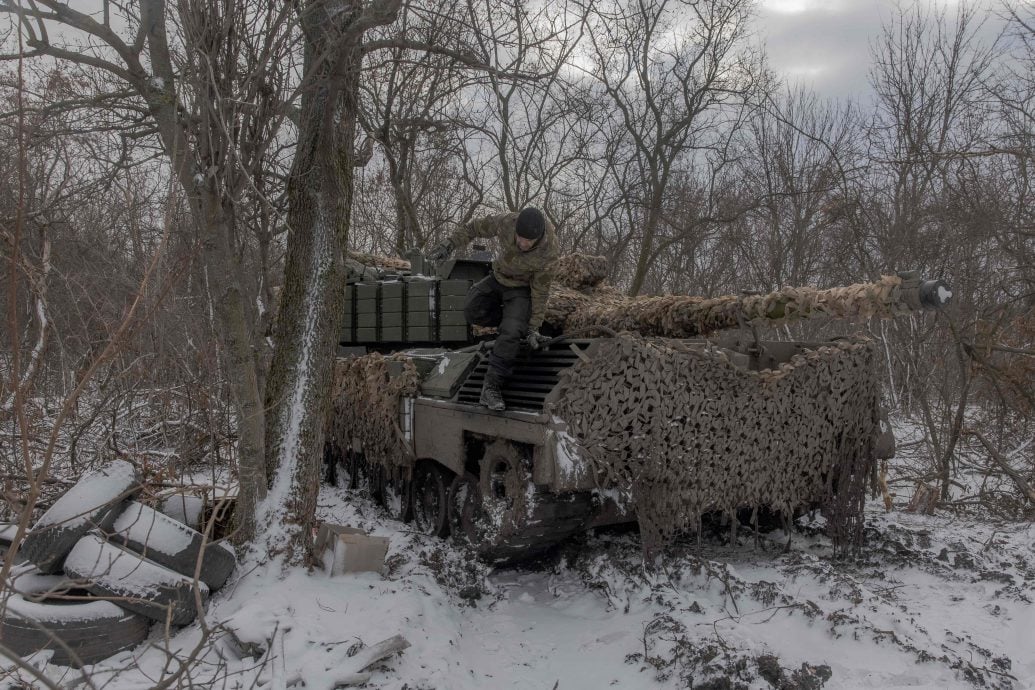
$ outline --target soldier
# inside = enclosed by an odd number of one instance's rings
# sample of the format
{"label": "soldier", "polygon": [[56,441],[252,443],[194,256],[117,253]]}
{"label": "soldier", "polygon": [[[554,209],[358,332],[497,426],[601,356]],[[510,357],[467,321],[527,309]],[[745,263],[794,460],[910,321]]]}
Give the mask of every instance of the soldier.
{"label": "soldier", "polygon": [[538,208],[526,207],[518,213],[510,212],[477,219],[456,230],[451,237],[431,249],[427,258],[438,261],[447,258],[456,248],[465,246],[473,237],[498,237],[502,255],[494,261],[489,275],[472,286],[465,300],[465,315],[469,323],[486,327],[498,327],[498,335],[489,358],[489,364],[479,402],[493,411],[502,411],[505,407],[500,388],[510,375],[523,338],[532,349],[537,349],[549,339],[539,333],[545,314],[546,304],[553,277],[553,264],[558,256],[557,240],[554,227]]}

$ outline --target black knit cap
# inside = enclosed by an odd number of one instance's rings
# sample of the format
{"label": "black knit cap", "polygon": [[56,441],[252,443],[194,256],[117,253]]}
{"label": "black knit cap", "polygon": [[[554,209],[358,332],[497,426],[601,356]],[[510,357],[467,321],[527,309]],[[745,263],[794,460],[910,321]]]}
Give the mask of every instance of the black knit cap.
{"label": "black knit cap", "polygon": [[517,235],[523,238],[531,240],[537,240],[544,234],[546,220],[544,215],[539,209],[532,207],[526,207],[519,212],[516,222],[516,231]]}

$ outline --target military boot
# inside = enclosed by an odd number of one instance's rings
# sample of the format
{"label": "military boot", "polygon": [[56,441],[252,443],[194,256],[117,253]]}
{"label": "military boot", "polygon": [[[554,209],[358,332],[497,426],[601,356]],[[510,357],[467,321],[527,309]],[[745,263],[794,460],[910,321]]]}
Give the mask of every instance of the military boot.
{"label": "military boot", "polygon": [[500,387],[500,382],[498,378],[492,375],[491,370],[486,376],[481,393],[479,403],[492,411],[503,411],[505,406]]}

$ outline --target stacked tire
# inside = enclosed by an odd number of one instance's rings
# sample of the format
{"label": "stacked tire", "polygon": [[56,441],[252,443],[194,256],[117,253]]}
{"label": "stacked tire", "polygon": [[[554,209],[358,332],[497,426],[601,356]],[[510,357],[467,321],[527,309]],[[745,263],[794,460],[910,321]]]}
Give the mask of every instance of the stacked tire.
{"label": "stacked tire", "polygon": [[199,615],[210,594],[224,585],[236,565],[232,549],[221,543],[208,543],[201,533],[133,499],[141,488],[135,469],[127,462],[118,461],[86,475],[52,505],[26,535],[18,552],[28,561],[17,567],[9,583],[11,591],[0,622],[0,644],[22,656],[52,649],[51,663],[78,667],[91,664],[135,646],[145,639],[151,622],[186,626]]}

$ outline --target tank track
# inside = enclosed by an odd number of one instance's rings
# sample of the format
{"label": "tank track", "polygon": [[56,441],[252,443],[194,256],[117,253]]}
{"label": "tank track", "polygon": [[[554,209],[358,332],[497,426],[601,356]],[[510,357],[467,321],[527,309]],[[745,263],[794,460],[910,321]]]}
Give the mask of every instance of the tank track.
{"label": "tank track", "polygon": [[[430,535],[450,539],[472,550],[482,560],[498,564],[513,563],[540,555],[572,536],[583,533],[594,513],[594,499],[589,491],[558,494],[536,488],[529,478],[510,472],[504,474],[505,486],[493,482],[494,476],[477,477],[470,473],[460,477],[432,461],[425,461],[414,470],[412,481],[386,478],[380,466],[366,461],[361,454],[350,452],[336,453],[329,447],[325,457],[325,481],[344,489],[357,490],[385,509],[393,519],[414,524],[418,530]],[[499,446],[506,456],[510,449],[501,442]]]}

